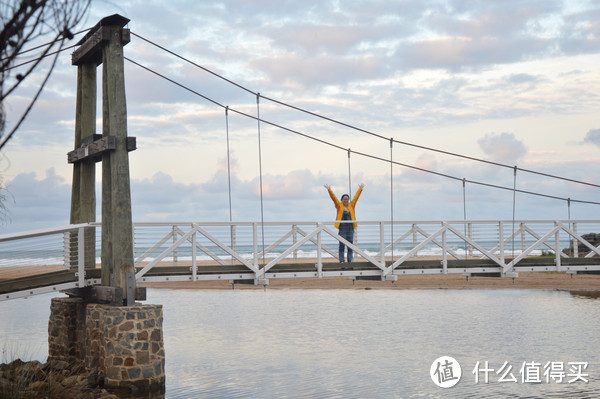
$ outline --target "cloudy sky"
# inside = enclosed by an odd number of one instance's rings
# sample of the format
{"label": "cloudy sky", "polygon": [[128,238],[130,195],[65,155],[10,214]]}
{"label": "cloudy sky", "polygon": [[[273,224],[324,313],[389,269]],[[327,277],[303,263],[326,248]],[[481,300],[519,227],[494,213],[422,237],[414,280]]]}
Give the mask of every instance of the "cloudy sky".
{"label": "cloudy sky", "polygon": [[[510,188],[515,182],[513,170],[431,151],[427,147],[600,185],[600,0],[429,1],[307,1],[273,0],[235,1],[149,0],[112,2],[96,0],[80,29],[91,27],[102,17],[117,13],[129,18],[132,41],[125,47],[128,135],[137,137],[138,149],[130,154],[134,221],[229,221],[227,128],[229,136],[233,220],[252,221],[261,220],[259,172],[262,168],[264,220],[332,220],[335,214],[323,184],[331,184],[338,195],[349,191],[349,148],[351,192],[362,182],[367,186],[357,208],[358,220],[390,220],[413,220],[463,219],[465,206],[468,219],[512,219],[513,192],[469,183],[456,180],[361,155],[366,154],[450,176]],[[65,154],[73,148],[76,71],[67,52],[62,53],[49,84],[22,128],[3,150],[0,169],[9,194],[10,221],[1,227],[6,232],[68,224],[72,167]],[[576,200],[599,201],[598,188],[518,171],[516,181],[517,189]],[[130,62],[135,61],[233,110],[257,115],[256,93],[382,136],[377,137],[260,98],[260,118],[340,147],[331,146],[264,123],[260,125],[261,158],[258,144],[259,128],[255,120],[230,111],[227,125],[224,109]],[[516,195],[516,219],[567,219],[567,202],[520,193]],[[45,72],[47,64],[5,103],[10,129]],[[572,202],[571,218],[596,219],[600,207]],[[201,70],[194,62],[250,90],[244,90]],[[402,142],[390,150],[389,137]],[[166,52],[151,43],[162,46],[190,62]],[[102,132],[100,107],[96,132]],[[100,171],[98,166],[98,199],[100,195]]]}

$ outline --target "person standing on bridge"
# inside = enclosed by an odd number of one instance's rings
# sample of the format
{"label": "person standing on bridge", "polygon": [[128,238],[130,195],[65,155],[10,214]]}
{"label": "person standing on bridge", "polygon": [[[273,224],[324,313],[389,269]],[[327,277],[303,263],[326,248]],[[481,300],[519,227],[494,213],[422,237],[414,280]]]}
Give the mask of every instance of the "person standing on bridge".
{"label": "person standing on bridge", "polygon": [[[350,243],[354,243],[354,230],[357,226],[357,223],[343,222],[344,221],[355,221],[355,207],[358,199],[365,185],[360,183],[359,188],[351,201],[348,194],[342,194],[341,203],[331,189],[330,185],[326,184],[323,186],[327,189],[337,211],[335,227],[339,229],[339,235]],[[345,258],[344,256],[346,245],[340,241],[339,244],[339,259],[340,263],[345,263]],[[353,253],[352,249],[348,247],[347,250],[347,261],[352,263]]]}

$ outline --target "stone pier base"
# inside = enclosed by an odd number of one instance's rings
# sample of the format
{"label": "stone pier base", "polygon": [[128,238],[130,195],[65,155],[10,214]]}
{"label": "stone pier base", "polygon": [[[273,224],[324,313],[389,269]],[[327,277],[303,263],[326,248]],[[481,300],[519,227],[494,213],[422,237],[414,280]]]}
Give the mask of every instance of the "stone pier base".
{"label": "stone pier base", "polygon": [[161,305],[147,305],[119,306],[89,303],[77,298],[52,298],[49,325],[49,360],[63,360],[73,364],[84,365],[89,373],[95,372],[104,379],[104,387],[140,392],[164,390],[165,378],[165,355],[163,343],[162,328],[163,314]]}

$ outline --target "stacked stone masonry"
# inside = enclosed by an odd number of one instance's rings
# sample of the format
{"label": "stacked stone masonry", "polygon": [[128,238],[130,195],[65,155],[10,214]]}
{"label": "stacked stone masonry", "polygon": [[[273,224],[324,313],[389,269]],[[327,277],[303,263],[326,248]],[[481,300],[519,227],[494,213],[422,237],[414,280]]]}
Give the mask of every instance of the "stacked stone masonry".
{"label": "stacked stone masonry", "polygon": [[[88,303],[72,298],[53,298],[52,303],[49,330],[49,357],[69,361],[83,361],[87,370],[91,372],[95,371],[104,377],[105,386],[114,388],[137,391],[151,391],[164,389],[165,377],[165,355],[162,332],[162,324],[163,320],[162,305],[148,305],[118,306]],[[76,329],[85,333],[73,333]]]}
{"label": "stacked stone masonry", "polygon": [[54,298],[51,303],[51,310],[48,330],[49,342],[49,359],[62,360],[72,364],[83,365],[85,353],[85,338],[86,330],[85,325],[86,303],[80,299],[76,298]]}

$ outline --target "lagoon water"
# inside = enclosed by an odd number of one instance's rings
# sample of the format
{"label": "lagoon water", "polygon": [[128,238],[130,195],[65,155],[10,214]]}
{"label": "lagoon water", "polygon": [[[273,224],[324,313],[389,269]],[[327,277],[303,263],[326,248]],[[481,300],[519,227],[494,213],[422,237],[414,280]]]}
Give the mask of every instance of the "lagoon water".
{"label": "lagoon water", "polygon": [[[167,380],[165,398],[415,398],[456,397],[573,398],[600,397],[600,300],[574,296],[567,292],[544,290],[427,290],[375,289],[301,290],[297,289],[237,290],[194,290],[148,289],[148,303],[163,305]],[[47,326],[51,294],[37,297],[0,302],[0,346],[3,350],[2,362],[18,357],[45,361],[47,354]],[[451,356],[461,365],[462,377],[455,387],[443,389],[434,384],[430,375],[431,364],[440,356]],[[582,362],[587,366],[576,373],[574,362]],[[484,363],[488,364],[488,384],[484,383]],[[562,381],[558,377],[561,366],[565,375]]]}

